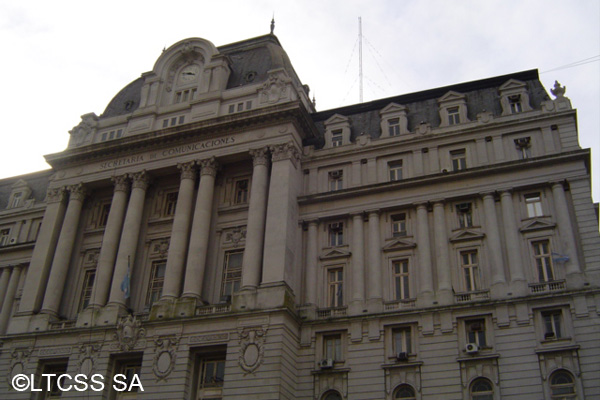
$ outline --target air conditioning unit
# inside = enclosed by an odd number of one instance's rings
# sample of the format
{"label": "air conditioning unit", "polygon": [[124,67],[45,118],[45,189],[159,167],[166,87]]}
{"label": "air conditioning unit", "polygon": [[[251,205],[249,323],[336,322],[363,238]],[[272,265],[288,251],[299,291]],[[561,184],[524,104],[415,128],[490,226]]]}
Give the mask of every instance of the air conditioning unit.
{"label": "air conditioning unit", "polygon": [[553,332],[546,332],[544,336],[544,339],[548,340],[551,339],[555,339],[556,337],[555,333]]}
{"label": "air conditioning unit", "polygon": [[330,229],[334,231],[342,229],[343,225],[342,223],[333,223],[329,225]]}
{"label": "air conditioning unit", "polygon": [[334,179],[338,179],[342,177],[343,173],[343,171],[341,170],[337,170],[335,171],[331,171],[330,174],[331,178]]}
{"label": "air conditioning unit", "polygon": [[466,353],[469,354],[475,354],[479,352],[479,348],[477,344],[475,343],[468,343],[465,348]]}
{"label": "air conditioning unit", "polygon": [[459,212],[467,212],[470,210],[471,206],[471,204],[469,203],[459,203],[461,204],[457,204],[456,208],[457,208]]}
{"label": "air conditioning unit", "polygon": [[330,358],[328,359],[322,359],[318,364],[320,369],[329,369],[333,368],[334,364],[334,360]]}
{"label": "air conditioning unit", "polygon": [[408,354],[405,352],[400,352],[396,354],[396,359],[399,361],[408,361]]}

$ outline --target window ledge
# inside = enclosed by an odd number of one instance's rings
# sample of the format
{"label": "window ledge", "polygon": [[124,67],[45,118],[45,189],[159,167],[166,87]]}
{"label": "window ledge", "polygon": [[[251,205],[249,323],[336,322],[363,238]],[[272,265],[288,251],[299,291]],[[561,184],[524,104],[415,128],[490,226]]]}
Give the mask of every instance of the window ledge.
{"label": "window ledge", "polygon": [[334,366],[333,368],[327,368],[315,370],[314,369],[311,373],[314,375],[328,374],[341,373],[347,373],[351,371],[351,369],[349,368],[339,368]]}
{"label": "window ledge", "polygon": [[[577,345],[569,345],[563,344],[563,345],[545,348],[538,348],[534,351],[538,354],[557,352],[568,351],[572,351],[579,350],[581,346]],[[541,343],[544,344],[544,342]]]}
{"label": "window ledge", "polygon": [[398,361],[398,362],[383,364],[380,366],[384,369],[395,369],[413,367],[419,367],[424,364],[423,361]]}
{"label": "window ledge", "polygon": [[483,349],[483,354],[479,354],[471,356],[465,357],[466,356],[460,357],[459,356],[456,360],[459,362],[469,361],[480,360],[493,359],[497,359],[501,356],[500,355],[496,353],[485,353],[485,349]]}

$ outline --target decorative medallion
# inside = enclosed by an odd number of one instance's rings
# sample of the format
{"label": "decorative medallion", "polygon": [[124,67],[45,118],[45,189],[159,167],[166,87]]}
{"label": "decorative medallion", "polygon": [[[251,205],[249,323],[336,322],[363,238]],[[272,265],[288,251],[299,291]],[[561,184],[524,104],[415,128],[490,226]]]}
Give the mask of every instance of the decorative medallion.
{"label": "decorative medallion", "polygon": [[117,330],[114,336],[114,338],[118,341],[120,349],[124,351],[129,351],[133,349],[139,339],[145,337],[146,330],[141,327],[141,321],[137,320],[135,316],[129,315],[120,320],[117,326]]}
{"label": "decorative medallion", "polygon": [[98,343],[91,344],[82,344],[79,349],[80,353],[79,364],[79,372],[87,376],[91,376],[95,371],[95,366],[97,359],[98,353],[102,346]]}
{"label": "decorative medallion", "polygon": [[180,339],[177,337],[169,337],[165,338],[158,338],[155,340],[156,348],[153,364],[153,371],[156,377],[158,378],[157,381],[166,380],[166,378],[172,371],[175,365],[177,348]]}
{"label": "decorative medallion", "polygon": [[232,231],[227,233],[226,236],[226,241],[228,241],[232,242],[233,246],[237,247],[242,239],[245,239],[246,235],[246,230],[239,227],[235,227]]}
{"label": "decorative medallion", "polygon": [[241,368],[248,373],[252,373],[261,365],[264,360],[264,347],[265,337],[267,329],[265,328],[251,327],[253,328],[244,328],[239,330],[239,338],[240,346],[239,363]]}
{"label": "decorative medallion", "polygon": [[14,376],[24,373],[30,356],[33,349],[31,346],[27,348],[16,348],[12,351],[11,355],[11,359],[9,371],[10,371],[7,377],[8,387],[12,389],[12,380]]}

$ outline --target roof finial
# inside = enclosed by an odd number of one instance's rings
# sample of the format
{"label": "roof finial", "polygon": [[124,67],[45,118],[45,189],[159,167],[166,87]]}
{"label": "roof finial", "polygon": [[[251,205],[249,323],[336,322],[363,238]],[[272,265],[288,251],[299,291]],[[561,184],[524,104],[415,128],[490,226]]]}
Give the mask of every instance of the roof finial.
{"label": "roof finial", "polygon": [[274,34],[275,23],[274,18],[274,12],[273,15],[270,27],[270,33],[273,34]]}
{"label": "roof finial", "polygon": [[314,93],[313,94],[312,104],[313,106],[316,110],[316,101]]}

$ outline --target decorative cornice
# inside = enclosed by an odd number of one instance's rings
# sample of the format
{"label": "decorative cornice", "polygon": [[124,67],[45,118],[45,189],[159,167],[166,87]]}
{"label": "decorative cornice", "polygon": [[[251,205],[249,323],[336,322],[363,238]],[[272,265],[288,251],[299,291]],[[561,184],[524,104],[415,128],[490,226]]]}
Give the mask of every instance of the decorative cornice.
{"label": "decorative cornice", "polygon": [[253,165],[255,166],[259,165],[263,165],[267,166],[269,161],[268,152],[268,147],[265,146],[265,147],[257,149],[252,149],[249,151],[250,155],[253,157]]}
{"label": "decorative cornice", "polygon": [[195,162],[193,161],[185,163],[178,163],[177,167],[181,172],[180,180],[189,179],[194,180],[196,176],[196,173]]}
{"label": "decorative cornice", "polygon": [[208,175],[214,177],[216,176],[219,166],[219,164],[215,157],[210,158],[197,161],[197,164],[200,166],[201,170],[201,176],[204,175]]}

